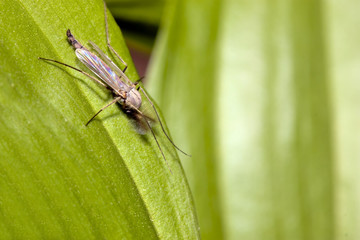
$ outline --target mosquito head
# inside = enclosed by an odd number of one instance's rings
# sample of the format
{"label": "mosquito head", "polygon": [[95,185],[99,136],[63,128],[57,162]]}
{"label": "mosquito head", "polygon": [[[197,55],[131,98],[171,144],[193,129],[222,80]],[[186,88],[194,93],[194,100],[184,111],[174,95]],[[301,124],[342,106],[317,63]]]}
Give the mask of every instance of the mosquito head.
{"label": "mosquito head", "polygon": [[140,95],[139,91],[134,88],[131,88],[127,95],[126,102],[127,103],[129,103],[129,105],[135,107],[137,109],[139,109],[142,103],[141,95]]}

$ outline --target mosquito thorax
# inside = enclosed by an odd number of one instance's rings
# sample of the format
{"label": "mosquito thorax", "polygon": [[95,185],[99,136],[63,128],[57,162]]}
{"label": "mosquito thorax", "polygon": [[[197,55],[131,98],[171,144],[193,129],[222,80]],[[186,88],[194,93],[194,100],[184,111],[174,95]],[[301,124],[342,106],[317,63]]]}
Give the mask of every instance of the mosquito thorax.
{"label": "mosquito thorax", "polygon": [[141,95],[140,94],[138,90],[137,90],[133,86],[127,94],[126,102],[130,104],[134,107],[138,109],[139,109],[142,103]]}

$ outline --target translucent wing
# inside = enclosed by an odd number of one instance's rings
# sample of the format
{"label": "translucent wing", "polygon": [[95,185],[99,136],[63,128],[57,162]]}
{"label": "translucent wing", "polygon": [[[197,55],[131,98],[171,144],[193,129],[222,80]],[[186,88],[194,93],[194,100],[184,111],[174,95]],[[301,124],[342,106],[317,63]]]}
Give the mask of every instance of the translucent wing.
{"label": "translucent wing", "polygon": [[85,65],[104,82],[116,91],[121,90],[127,90],[130,88],[123,82],[122,82],[115,72],[101,59],[99,57],[85,49],[76,49],[75,53],[79,60]]}
{"label": "translucent wing", "polygon": [[89,41],[90,44],[93,48],[111,68],[122,78],[126,80],[125,81],[129,84],[133,84],[132,83],[119,67],[99,48],[96,44],[91,41]]}

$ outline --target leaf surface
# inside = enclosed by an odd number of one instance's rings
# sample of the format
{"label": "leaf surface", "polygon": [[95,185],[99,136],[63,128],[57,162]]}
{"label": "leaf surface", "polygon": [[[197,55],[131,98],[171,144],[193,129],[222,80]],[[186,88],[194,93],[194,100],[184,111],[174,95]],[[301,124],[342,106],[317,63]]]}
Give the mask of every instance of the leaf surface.
{"label": "leaf surface", "polygon": [[[143,136],[136,133],[131,122],[117,105],[112,106],[97,117],[88,127],[83,126],[94,113],[113,98],[109,92],[82,75],[67,68],[38,60],[38,56],[55,59],[87,71],[76,58],[74,51],[67,41],[65,31],[70,28],[76,38],[84,45],[89,40],[94,42],[111,57],[106,45],[103,5],[100,0],[90,4],[86,1],[23,1],[1,0],[0,73],[0,217],[1,239],[148,239],[197,238],[199,233],[191,195],[176,152],[164,137],[158,124],[154,128],[173,173],[169,171],[152,136],[148,134]],[[134,81],[139,79],[119,30],[110,16],[109,19],[110,33],[113,46],[129,65],[128,77]],[[144,101],[143,108],[146,112],[151,112],[149,104]]]}

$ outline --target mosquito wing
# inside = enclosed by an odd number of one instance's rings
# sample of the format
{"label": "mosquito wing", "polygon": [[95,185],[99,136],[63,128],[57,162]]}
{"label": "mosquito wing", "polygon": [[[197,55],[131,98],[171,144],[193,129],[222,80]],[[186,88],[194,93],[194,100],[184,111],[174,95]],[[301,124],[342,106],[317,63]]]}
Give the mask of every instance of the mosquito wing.
{"label": "mosquito wing", "polygon": [[121,90],[128,90],[129,87],[123,82],[120,79],[117,75],[104,61],[94,54],[88,51],[89,50],[81,49],[80,48],[75,51],[76,55],[81,62],[85,65],[95,74],[105,83],[111,87],[112,89],[116,91]]}
{"label": "mosquito wing", "polygon": [[121,78],[125,79],[126,82],[130,84],[132,84],[132,83],[120,68],[104,53],[96,44],[91,41],[89,41],[90,44],[95,51],[101,56],[102,60],[104,60],[111,68],[112,69],[117,73],[120,77]]}

